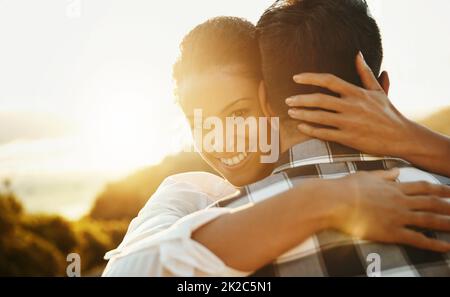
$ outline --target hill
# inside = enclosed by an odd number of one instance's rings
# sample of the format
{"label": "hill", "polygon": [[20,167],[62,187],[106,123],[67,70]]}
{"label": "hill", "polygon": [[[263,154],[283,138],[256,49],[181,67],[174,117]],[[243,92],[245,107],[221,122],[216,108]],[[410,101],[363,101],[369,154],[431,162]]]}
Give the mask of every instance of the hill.
{"label": "hill", "polygon": [[191,171],[204,171],[214,173],[213,169],[196,153],[187,153],[183,152],[178,154],[166,157],[160,164],[143,169],[124,179],[107,185],[105,189],[97,198],[89,215],[92,218],[98,220],[131,220],[145,204],[148,199],[156,190],[162,181],[167,177],[174,174]]}
{"label": "hill", "polygon": [[439,132],[448,136],[450,136],[450,107],[445,108],[431,115],[420,121],[420,123],[429,128],[435,131]]}

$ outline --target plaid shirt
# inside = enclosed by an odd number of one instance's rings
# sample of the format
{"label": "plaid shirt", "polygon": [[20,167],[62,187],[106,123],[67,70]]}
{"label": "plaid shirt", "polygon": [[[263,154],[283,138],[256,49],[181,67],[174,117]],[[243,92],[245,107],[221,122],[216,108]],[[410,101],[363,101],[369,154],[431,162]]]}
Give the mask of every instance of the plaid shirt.
{"label": "plaid shirt", "polygon": [[[255,272],[252,276],[366,276],[368,267],[372,260],[369,255],[376,252],[380,257],[381,276],[450,276],[450,253],[442,254],[401,245],[384,244],[360,240],[336,231],[327,230],[316,234],[281,256],[274,262]],[[292,188],[306,178],[338,178],[359,171],[367,171],[394,168],[402,168],[398,181],[403,182],[423,180],[433,183],[442,183],[449,184],[448,178],[428,173],[413,167],[405,161],[397,158],[387,157],[378,157],[364,154],[353,149],[333,143],[314,139],[295,146],[281,156],[276,168],[272,175],[258,182],[244,187],[238,195],[218,201],[210,207],[221,207],[234,208],[247,207],[279,194]],[[450,234],[441,232],[421,231],[428,236],[444,240],[450,241]]]}

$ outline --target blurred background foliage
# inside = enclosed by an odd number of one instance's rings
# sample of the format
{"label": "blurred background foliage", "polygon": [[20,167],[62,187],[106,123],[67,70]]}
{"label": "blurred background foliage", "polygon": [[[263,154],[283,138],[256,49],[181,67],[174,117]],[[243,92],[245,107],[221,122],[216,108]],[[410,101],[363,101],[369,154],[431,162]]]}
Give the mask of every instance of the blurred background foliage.
{"label": "blurred background foliage", "polygon": [[441,110],[422,120],[419,122],[422,124],[433,130],[448,136],[450,136],[450,107],[448,107]]}
{"label": "blurred background foliage", "polygon": [[58,215],[36,214],[26,213],[19,200],[11,190],[9,180],[4,181],[3,190],[0,194],[0,276],[65,276],[67,264],[65,256],[74,252],[79,254],[81,259],[81,276],[96,276],[100,275],[106,263],[103,259],[104,253],[118,246],[126,232],[129,223],[137,214],[151,195],[157,188],[164,178],[173,174],[188,171],[213,171],[197,154],[189,153],[181,153],[176,155],[167,157],[159,164],[139,171],[123,180],[109,184],[98,197],[89,214],[77,221],[70,221]]}
{"label": "blurred background foliage", "polygon": [[[82,276],[100,275],[105,263],[103,257],[106,252],[116,247],[121,241],[127,229],[129,222],[133,219],[165,177],[177,173],[191,171],[203,171],[214,172],[197,154],[189,153],[180,153],[173,156],[166,157],[160,164],[141,170],[126,178],[107,185],[104,190],[97,198],[90,212],[80,220],[70,221],[60,216],[41,214],[31,214],[26,212],[19,200],[11,190],[11,180],[4,181],[3,190],[0,194],[0,276],[64,276],[67,264],[66,257],[69,253],[75,252],[80,255]],[[450,107],[424,119],[421,123],[436,131],[450,136]]]}

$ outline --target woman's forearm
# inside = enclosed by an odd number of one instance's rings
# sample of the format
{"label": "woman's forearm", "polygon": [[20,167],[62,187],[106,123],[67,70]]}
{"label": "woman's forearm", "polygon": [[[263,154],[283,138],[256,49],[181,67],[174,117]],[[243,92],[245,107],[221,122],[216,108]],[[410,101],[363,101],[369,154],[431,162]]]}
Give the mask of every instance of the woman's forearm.
{"label": "woman's forearm", "polygon": [[228,266],[241,271],[254,271],[272,261],[280,255],[297,245],[315,233],[329,227],[330,218],[332,213],[333,203],[330,203],[325,191],[327,180],[310,180],[305,182],[295,191],[289,191],[248,208],[243,209],[230,214],[224,215],[198,229],[192,234],[192,238],[202,244],[220,258]]}
{"label": "woman's forearm", "polygon": [[405,143],[403,150],[399,157],[403,158],[415,165],[429,171],[446,176],[450,176],[450,163],[448,159],[450,156],[450,138],[432,131],[425,127],[411,121],[410,120],[409,125],[411,133],[408,136],[409,139]]}

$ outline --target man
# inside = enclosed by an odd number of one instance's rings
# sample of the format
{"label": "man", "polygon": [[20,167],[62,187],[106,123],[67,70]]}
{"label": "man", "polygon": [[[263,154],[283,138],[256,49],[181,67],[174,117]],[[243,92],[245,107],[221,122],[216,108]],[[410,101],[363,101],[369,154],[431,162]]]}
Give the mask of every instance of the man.
{"label": "man", "polygon": [[[276,194],[273,190],[275,184],[281,189],[284,185],[295,184],[309,177],[331,177],[362,170],[388,169],[394,167],[402,167],[401,181],[427,180],[436,183],[447,179],[436,175],[432,175],[411,167],[408,163],[388,157],[377,159],[355,150],[330,142],[324,142],[298,134],[297,123],[286,116],[288,107],[285,103],[285,99],[297,94],[307,94],[318,93],[335,95],[347,86],[341,79],[360,86],[362,85],[353,61],[358,52],[362,52],[358,58],[365,61],[375,74],[379,73],[382,60],[382,48],[379,30],[374,20],[369,16],[366,3],[359,0],[328,1],[324,0],[306,0],[302,1],[278,1],[264,13],[258,24],[263,74],[266,87],[266,101],[262,104],[268,115],[280,117],[281,151],[285,152],[282,156],[270,180],[264,180],[246,187],[246,194],[219,202],[218,205],[229,208],[262,201]],[[450,255],[433,252],[404,246],[383,244],[357,240],[335,231],[325,231],[317,234],[273,263],[257,271],[254,275],[273,276],[360,276],[367,275],[367,262],[379,256],[380,274],[386,276],[450,276]],[[312,83],[323,86],[327,83],[332,86],[332,91],[313,86],[295,83],[292,79],[296,74],[309,72],[322,73],[330,73],[336,76],[327,75],[328,81],[318,81],[312,73],[297,76],[296,81],[302,83]],[[446,240],[450,238],[449,234],[421,230],[426,236]],[[388,85],[387,77],[384,73],[379,80],[386,89]],[[261,193],[270,186],[272,190]],[[333,115],[329,113],[331,122]]]}

